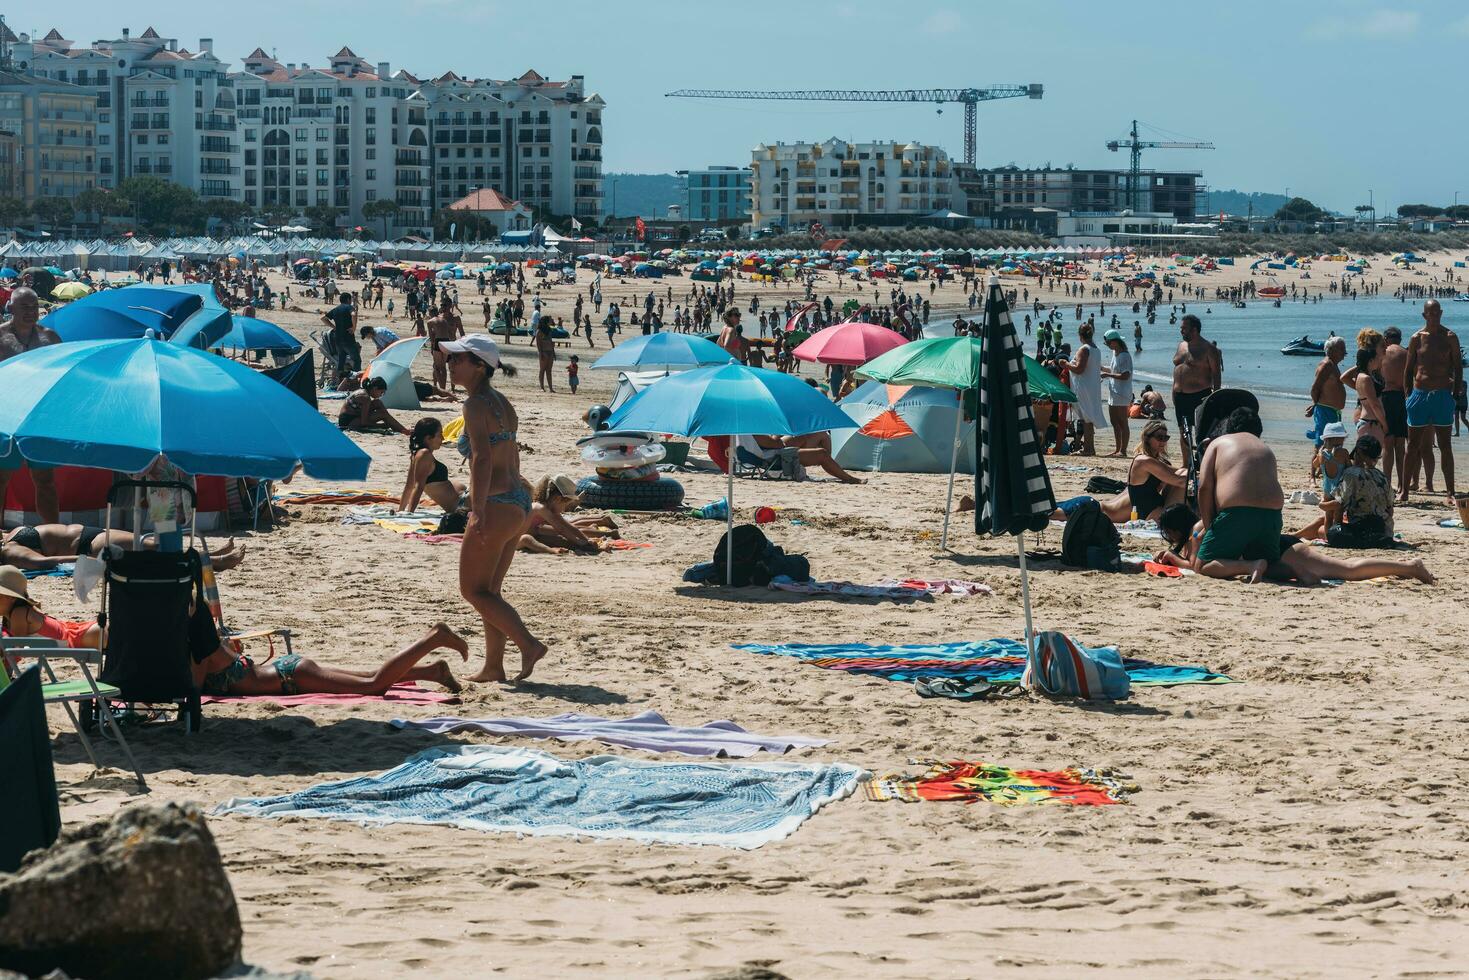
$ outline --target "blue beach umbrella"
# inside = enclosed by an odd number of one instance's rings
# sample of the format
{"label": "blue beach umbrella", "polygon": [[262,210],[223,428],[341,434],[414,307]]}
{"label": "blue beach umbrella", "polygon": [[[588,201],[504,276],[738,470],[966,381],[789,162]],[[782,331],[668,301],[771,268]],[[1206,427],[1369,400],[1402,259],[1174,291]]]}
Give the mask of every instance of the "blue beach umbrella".
{"label": "blue beach umbrella", "polygon": [[41,319],[41,325],[53,330],[66,342],[142,338],[147,330],[152,329],[163,339],[170,336],[202,308],[198,296],[159,287],[132,286],[124,288],[99,291],[51,312]]}
{"label": "blue beach umbrella", "polygon": [[[793,375],[731,363],[686,371],[657,382],[633,397],[608,420],[609,429],[671,433],[689,437],[753,435],[799,435],[835,429],[856,428],[858,424],[819,391]],[[727,473],[727,533],[732,533],[734,449],[732,445]],[[733,579],[733,549],[729,549],[726,583]]]}
{"label": "blue beach umbrella", "polygon": [[682,371],[695,368],[733,363],[733,357],[725,350],[709,340],[693,335],[662,332],[636,337],[619,345],[596,361],[590,368],[625,371]]}
{"label": "blue beach umbrella", "polygon": [[258,318],[233,315],[231,319],[232,325],[228,333],[212,345],[211,349],[217,348],[233,350],[297,353],[303,345],[287,331],[275,324]]}
{"label": "blue beach umbrella", "polygon": [[219,341],[230,333],[233,325],[229,312],[219,300],[211,283],[196,283],[162,288],[175,292],[198,297],[202,304],[200,311],[169,338],[170,342],[203,350],[207,350],[219,346]]}
{"label": "blue beach umbrella", "polygon": [[75,465],[129,472],[142,471],[162,455],[190,474],[279,479],[288,476],[299,462],[310,476],[325,480],[363,480],[367,475],[370,458],[327,420],[283,385],[245,366],[189,348],[152,340],[116,340],[61,344],[26,352],[0,364],[0,454],[0,466],[25,460],[47,465]]}

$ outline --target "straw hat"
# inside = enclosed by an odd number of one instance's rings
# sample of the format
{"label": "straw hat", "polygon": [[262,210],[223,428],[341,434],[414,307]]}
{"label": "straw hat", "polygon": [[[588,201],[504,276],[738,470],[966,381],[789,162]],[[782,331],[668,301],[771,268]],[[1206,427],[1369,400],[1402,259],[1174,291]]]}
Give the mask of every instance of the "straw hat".
{"label": "straw hat", "polygon": [[568,476],[563,474],[559,474],[551,478],[550,483],[561,497],[574,498],[578,496],[578,491],[576,482]]}
{"label": "straw hat", "polygon": [[0,567],[0,594],[26,602],[34,608],[39,608],[39,604],[29,596],[26,579],[23,572],[14,566],[4,565]]}

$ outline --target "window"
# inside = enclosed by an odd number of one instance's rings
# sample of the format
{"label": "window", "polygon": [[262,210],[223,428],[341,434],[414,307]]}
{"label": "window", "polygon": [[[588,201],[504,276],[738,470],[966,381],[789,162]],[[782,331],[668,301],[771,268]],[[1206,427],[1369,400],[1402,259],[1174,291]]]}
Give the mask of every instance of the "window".
{"label": "window", "polygon": [[149,141],[147,134],[136,134],[135,141],[137,145],[147,145]]}
{"label": "window", "polygon": [[368,107],[365,111],[366,116],[365,121],[368,125],[376,125],[376,111],[374,107]]}
{"label": "window", "polygon": [[371,201],[376,199],[376,194],[375,190],[371,189],[367,189],[365,193],[365,200]]}
{"label": "window", "polygon": [[325,128],[318,128],[316,131],[316,141],[330,141],[330,130]]}
{"label": "window", "polygon": [[247,166],[254,166],[257,162],[258,151],[254,149],[248,149],[244,151],[244,164]]}
{"label": "window", "polygon": [[365,143],[370,146],[376,143],[375,129],[371,128],[365,129]]}
{"label": "window", "polygon": [[318,101],[324,103],[332,101],[333,92],[333,88],[318,88],[316,93]]}
{"label": "window", "polygon": [[294,154],[295,164],[298,166],[303,166],[307,164],[307,152],[305,148],[296,148]]}
{"label": "window", "polygon": [[155,142],[159,145],[167,145],[170,140],[170,134],[166,133],[158,133]]}
{"label": "window", "polygon": [[372,99],[376,97],[377,91],[376,87],[367,87],[366,92],[366,98]]}
{"label": "window", "polygon": [[323,186],[329,183],[330,178],[328,169],[318,169],[316,172],[316,184]]}
{"label": "window", "polygon": [[304,141],[308,138],[306,129],[302,128],[297,128],[294,132],[294,139],[298,141]]}
{"label": "window", "polygon": [[540,149],[540,157],[545,158],[549,158],[549,147],[543,146]]}
{"label": "window", "polygon": [[374,169],[370,168],[365,170],[365,180],[372,181],[376,180],[376,170]]}
{"label": "window", "polygon": [[523,158],[529,158],[531,155],[531,147],[522,147],[522,154]]}
{"label": "window", "polygon": [[365,150],[365,159],[370,160],[375,160],[376,156],[376,151],[374,147],[367,147]]}
{"label": "window", "polygon": [[248,142],[255,142],[258,138],[258,130],[249,128],[244,130],[244,140]]}

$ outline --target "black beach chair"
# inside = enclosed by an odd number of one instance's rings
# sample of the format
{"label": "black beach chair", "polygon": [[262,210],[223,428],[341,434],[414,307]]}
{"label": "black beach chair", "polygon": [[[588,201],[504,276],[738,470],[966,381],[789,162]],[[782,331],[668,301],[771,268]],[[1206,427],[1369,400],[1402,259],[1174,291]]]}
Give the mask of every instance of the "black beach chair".
{"label": "black beach chair", "polygon": [[[102,556],[104,571],[99,625],[106,631],[101,681],[118,689],[113,700],[133,704],[174,706],[189,732],[198,731],[202,721],[200,694],[192,675],[193,653],[203,657],[213,650],[194,651],[192,647],[208,643],[201,639],[201,620],[214,627],[203,591],[202,568],[191,521],[183,551],[126,551],[117,547],[107,547]],[[194,489],[183,483],[122,480],[109,490],[107,527],[112,527],[112,509],[123,490],[169,489],[189,498],[190,514],[195,509]]]}
{"label": "black beach chair", "polygon": [[1197,506],[1198,488],[1198,475],[1205,452],[1212,440],[1223,434],[1228,417],[1235,410],[1242,407],[1259,412],[1259,401],[1253,393],[1245,389],[1222,388],[1210,395],[1199,405],[1194,419],[1184,421],[1184,436],[1193,448],[1189,460],[1188,496],[1191,504]]}

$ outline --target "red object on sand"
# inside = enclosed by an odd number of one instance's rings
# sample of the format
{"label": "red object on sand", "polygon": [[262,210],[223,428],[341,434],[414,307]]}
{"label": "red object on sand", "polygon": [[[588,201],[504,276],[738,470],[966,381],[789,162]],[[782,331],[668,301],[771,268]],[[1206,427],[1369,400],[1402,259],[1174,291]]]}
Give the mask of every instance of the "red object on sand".
{"label": "red object on sand", "polygon": [[776,519],[776,513],[773,508],[766,506],[760,506],[755,512],[755,519],[756,523],[761,525],[771,523]]}

